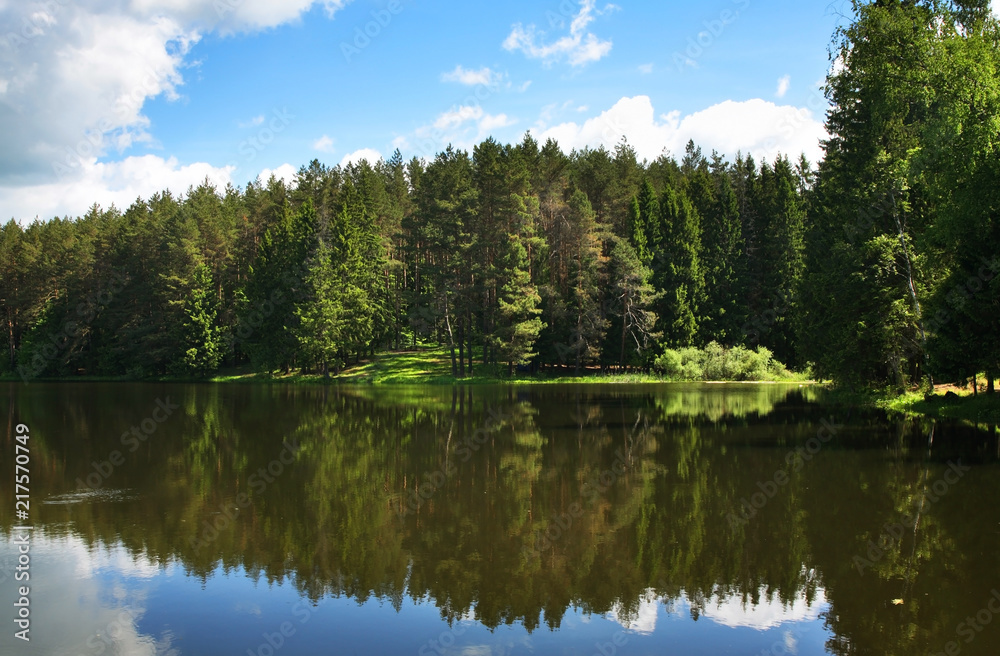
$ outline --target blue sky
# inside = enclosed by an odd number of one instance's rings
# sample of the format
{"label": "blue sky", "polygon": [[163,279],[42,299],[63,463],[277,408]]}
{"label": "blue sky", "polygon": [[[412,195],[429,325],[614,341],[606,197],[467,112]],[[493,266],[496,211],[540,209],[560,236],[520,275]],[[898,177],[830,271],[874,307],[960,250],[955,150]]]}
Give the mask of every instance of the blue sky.
{"label": "blue sky", "polygon": [[505,142],[519,141],[528,129],[539,139],[556,138],[564,149],[613,145],[624,137],[648,160],[667,150],[678,154],[688,139],[732,157],[738,151],[771,158],[779,152],[818,159],[825,103],[817,89],[829,67],[828,49],[835,27],[848,21],[848,1],[714,0],[700,3],[635,0],[562,0],[486,3],[437,0],[51,0],[39,2],[0,1],[0,213],[21,220],[83,213],[92,202],[122,207],[167,186],[178,193],[208,177],[218,185],[239,184],[273,172],[287,178],[314,158],[330,164],[389,155],[398,147],[405,157],[431,156],[449,143],[468,149],[489,135]]}

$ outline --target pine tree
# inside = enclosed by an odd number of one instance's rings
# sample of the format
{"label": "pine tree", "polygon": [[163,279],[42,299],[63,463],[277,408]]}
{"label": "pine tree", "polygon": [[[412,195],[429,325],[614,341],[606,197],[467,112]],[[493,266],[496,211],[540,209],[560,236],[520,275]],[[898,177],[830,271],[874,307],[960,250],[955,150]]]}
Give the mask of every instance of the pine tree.
{"label": "pine tree", "polygon": [[656,247],[656,259],[654,263],[654,285],[664,293],[655,313],[661,318],[665,342],[672,347],[683,347],[695,345],[698,332],[698,317],[704,291],[704,281],[701,265],[701,237],[700,222],[697,212],[684,192],[668,186],[660,196],[660,227],[661,241]]}
{"label": "pine tree", "polygon": [[607,329],[607,323],[602,311],[600,299],[601,238],[595,214],[585,194],[577,189],[571,196],[568,207],[569,233],[565,242],[568,259],[568,278],[570,293],[567,302],[567,318],[572,321],[570,332],[571,343],[567,345],[573,354],[575,371],[579,373],[581,366],[598,358],[600,346]]}
{"label": "pine tree", "polygon": [[178,373],[196,376],[205,376],[215,371],[221,362],[223,351],[223,328],[217,324],[219,309],[218,296],[209,266],[203,263],[196,268],[192,278],[189,295],[184,304],[181,344],[184,349],[183,356],[174,363],[173,370]]}

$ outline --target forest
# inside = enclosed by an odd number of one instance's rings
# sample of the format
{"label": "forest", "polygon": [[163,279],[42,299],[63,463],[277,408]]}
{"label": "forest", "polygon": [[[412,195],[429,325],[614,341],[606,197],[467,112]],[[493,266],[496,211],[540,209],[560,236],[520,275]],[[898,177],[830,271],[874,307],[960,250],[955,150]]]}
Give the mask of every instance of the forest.
{"label": "forest", "polygon": [[0,227],[0,301],[6,346],[0,373],[21,380],[76,376],[209,378],[222,369],[337,374],[346,366],[378,353],[432,341],[446,346],[457,378],[479,371],[650,371],[666,349],[747,347],[772,356],[783,364],[845,385],[904,388],[935,381],[963,381],[984,376],[990,392],[1000,371],[1000,28],[986,1],[944,2],[854,1],[854,18],[833,37],[823,160],[815,164],[793,155],[760,162],[740,154],[733,162],[690,143],[683,153],[640,162],[630,143],[565,152],[552,139],[541,145],[529,132],[517,145],[486,139],[469,152],[447,146],[430,161],[393,154],[388,160],[329,167],[315,160],[300,169],[292,185],[275,178],[220,190],[206,182],[181,194],[166,190],[123,209],[93,206],[82,216]]}

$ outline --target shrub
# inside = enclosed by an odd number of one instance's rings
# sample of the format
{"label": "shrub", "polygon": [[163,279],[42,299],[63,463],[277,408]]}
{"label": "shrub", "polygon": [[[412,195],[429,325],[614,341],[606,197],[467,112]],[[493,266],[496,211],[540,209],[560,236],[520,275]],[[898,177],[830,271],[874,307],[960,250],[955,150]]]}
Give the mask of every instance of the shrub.
{"label": "shrub", "polygon": [[788,378],[790,374],[782,363],[773,359],[773,355],[767,348],[759,346],[753,351],[741,345],[728,349],[712,341],[703,349],[692,348],[676,349],[666,349],[654,362],[654,369],[666,379],[676,381],[762,381]]}

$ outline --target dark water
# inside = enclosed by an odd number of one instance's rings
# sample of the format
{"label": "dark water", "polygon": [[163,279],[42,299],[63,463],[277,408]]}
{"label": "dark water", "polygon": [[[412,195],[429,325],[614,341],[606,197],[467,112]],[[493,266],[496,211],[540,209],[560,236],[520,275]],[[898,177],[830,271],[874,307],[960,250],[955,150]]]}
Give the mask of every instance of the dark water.
{"label": "dark water", "polygon": [[[6,417],[0,469],[0,653],[70,656],[126,655],[486,654],[938,654],[1000,654],[1000,474],[997,439],[993,431],[900,420],[821,405],[818,391],[792,386],[538,386],[527,388],[403,388],[356,390],[302,387],[115,385],[10,385],[0,392],[0,417]],[[30,429],[30,516],[15,517],[14,464],[18,423]],[[30,643],[16,638],[18,539],[30,534]]]}

